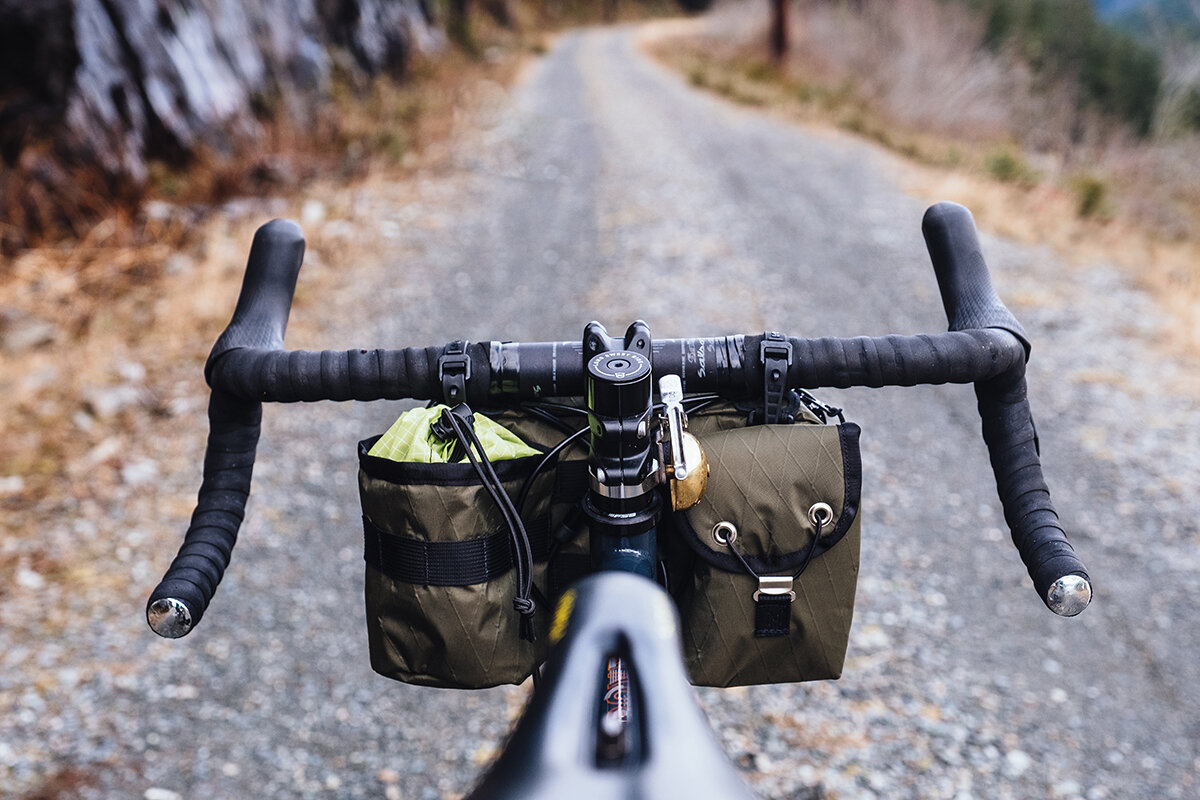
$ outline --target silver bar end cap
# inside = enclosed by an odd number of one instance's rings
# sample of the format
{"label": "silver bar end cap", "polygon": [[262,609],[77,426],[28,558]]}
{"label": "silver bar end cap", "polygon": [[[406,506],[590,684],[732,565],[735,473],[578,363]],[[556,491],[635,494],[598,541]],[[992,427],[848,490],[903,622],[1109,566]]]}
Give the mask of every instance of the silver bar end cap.
{"label": "silver bar end cap", "polygon": [[184,636],[192,629],[193,621],[190,611],[182,601],[174,598],[162,598],[153,602],[147,610],[147,620],[153,631],[164,638],[175,639]]}
{"label": "silver bar end cap", "polygon": [[1047,605],[1056,614],[1061,616],[1070,617],[1078,615],[1090,604],[1092,597],[1092,591],[1090,583],[1085,577],[1073,574],[1061,577],[1052,584],[1047,593]]}

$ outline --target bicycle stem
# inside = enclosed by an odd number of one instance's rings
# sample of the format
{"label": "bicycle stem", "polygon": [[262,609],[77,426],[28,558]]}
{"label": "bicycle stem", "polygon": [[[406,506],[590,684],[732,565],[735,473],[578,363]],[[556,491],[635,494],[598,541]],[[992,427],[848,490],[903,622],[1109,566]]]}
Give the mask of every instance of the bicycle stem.
{"label": "bicycle stem", "polygon": [[601,324],[594,322],[586,326],[583,343],[585,377],[585,398],[590,430],[589,463],[590,485],[582,505],[589,522],[592,567],[634,572],[650,578],[656,577],[658,560],[655,529],[664,509],[658,489],[660,473],[656,459],[655,422],[653,418],[651,344],[648,326],[640,320],[630,326],[623,341],[612,340]]}

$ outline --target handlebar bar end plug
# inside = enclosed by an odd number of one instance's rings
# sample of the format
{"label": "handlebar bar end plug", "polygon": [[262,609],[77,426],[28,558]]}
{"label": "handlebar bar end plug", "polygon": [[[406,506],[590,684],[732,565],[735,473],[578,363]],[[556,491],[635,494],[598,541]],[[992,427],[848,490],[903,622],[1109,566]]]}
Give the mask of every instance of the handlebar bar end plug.
{"label": "handlebar bar end plug", "polygon": [[190,632],[193,626],[193,617],[186,604],[176,598],[160,598],[151,603],[147,610],[147,620],[153,631],[164,638],[173,639],[179,638]]}
{"label": "handlebar bar end plug", "polygon": [[1070,617],[1078,615],[1090,604],[1092,597],[1092,590],[1089,580],[1084,576],[1073,574],[1061,577],[1050,586],[1047,595],[1047,604],[1054,613],[1061,616]]}

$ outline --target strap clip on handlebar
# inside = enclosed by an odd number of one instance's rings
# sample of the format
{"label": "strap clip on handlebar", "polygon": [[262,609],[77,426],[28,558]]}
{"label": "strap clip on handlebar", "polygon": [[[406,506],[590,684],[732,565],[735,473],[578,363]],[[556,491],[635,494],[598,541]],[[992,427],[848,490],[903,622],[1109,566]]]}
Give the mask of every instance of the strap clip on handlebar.
{"label": "strap clip on handlebar", "polygon": [[444,403],[452,408],[466,400],[466,386],[471,377],[471,361],[466,351],[468,343],[463,340],[456,340],[446,345],[438,359],[438,379],[441,384]]}
{"label": "strap clip on handlebar", "polygon": [[760,344],[759,354],[763,367],[763,385],[764,389],[763,422],[767,424],[788,424],[794,421],[794,409],[790,408],[786,402],[788,398],[788,368],[793,364],[793,350],[791,342],[780,332],[766,332]]}

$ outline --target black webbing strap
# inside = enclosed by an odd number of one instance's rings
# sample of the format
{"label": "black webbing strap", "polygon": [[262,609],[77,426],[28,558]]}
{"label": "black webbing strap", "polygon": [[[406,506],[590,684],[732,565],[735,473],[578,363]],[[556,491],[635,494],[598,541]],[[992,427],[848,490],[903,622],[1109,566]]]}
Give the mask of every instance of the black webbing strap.
{"label": "black webbing strap", "polygon": [[488,582],[512,569],[512,556],[509,531],[504,529],[485,537],[459,541],[432,542],[389,534],[373,525],[370,520],[363,517],[366,562],[394,580],[417,585],[432,586],[464,586]]}
{"label": "black webbing strap", "polygon": [[[487,582],[507,573],[513,567],[510,532],[503,528],[488,536],[458,541],[432,542],[391,534],[379,528],[364,516],[363,521],[366,562],[395,581],[427,586],[464,586]],[[545,561],[549,546],[549,519],[544,516],[525,524],[535,561]]]}
{"label": "black webbing strap", "polygon": [[787,376],[788,368],[792,362],[792,346],[785,336],[777,332],[766,332],[760,346],[760,357],[763,363],[764,385],[764,424],[792,423],[794,418],[785,405],[787,394]]}
{"label": "black webbing strap", "polygon": [[467,341],[457,340],[446,345],[438,359],[438,377],[441,384],[444,403],[452,408],[466,399],[466,384],[471,376],[471,363],[466,352]]}
{"label": "black webbing strap", "polygon": [[[463,586],[486,582],[504,574],[513,567],[509,530],[503,528],[485,537],[449,542],[429,542],[386,532],[363,517],[366,562],[394,580],[420,585],[441,586]],[[555,469],[555,483],[550,503],[577,503],[588,487],[587,461],[581,460],[559,461]],[[551,536],[549,514],[524,521],[535,563],[545,562],[549,556]],[[587,573],[587,565],[563,564],[555,571],[563,576],[563,585]],[[570,525],[566,534],[573,536],[577,531]],[[561,553],[556,559],[571,559]]]}
{"label": "black webbing strap", "polygon": [[758,594],[755,598],[755,628],[752,636],[759,638],[764,638],[790,635],[790,628],[792,598],[788,595],[776,595]]}

